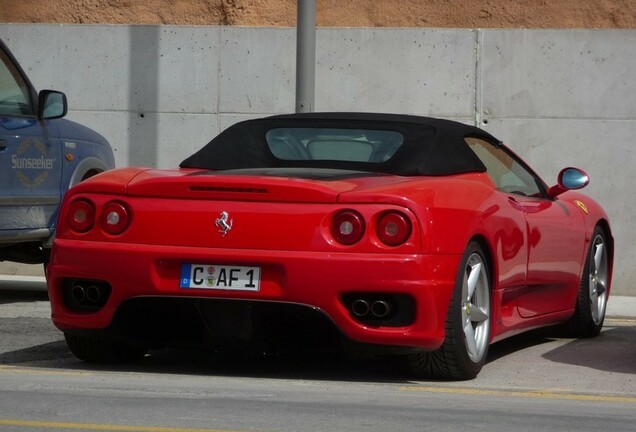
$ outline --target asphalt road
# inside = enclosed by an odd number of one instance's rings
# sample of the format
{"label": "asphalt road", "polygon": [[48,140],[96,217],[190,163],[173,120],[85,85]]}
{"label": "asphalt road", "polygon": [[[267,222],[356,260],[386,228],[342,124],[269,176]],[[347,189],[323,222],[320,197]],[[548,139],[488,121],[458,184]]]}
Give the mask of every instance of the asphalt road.
{"label": "asphalt road", "polygon": [[98,367],[79,362],[68,352],[62,336],[49,321],[49,308],[44,293],[0,291],[0,431],[137,431],[156,432],[189,431],[454,431],[468,429],[478,431],[633,431],[636,423],[636,321],[629,319],[609,319],[599,338],[580,340],[558,338],[554,331],[535,331],[491,346],[489,361],[476,380],[466,382],[414,381],[400,363],[390,359],[361,358],[349,359],[331,356],[309,356],[298,358],[264,358],[257,361],[221,358],[205,352],[167,351],[152,353],[136,366]]}

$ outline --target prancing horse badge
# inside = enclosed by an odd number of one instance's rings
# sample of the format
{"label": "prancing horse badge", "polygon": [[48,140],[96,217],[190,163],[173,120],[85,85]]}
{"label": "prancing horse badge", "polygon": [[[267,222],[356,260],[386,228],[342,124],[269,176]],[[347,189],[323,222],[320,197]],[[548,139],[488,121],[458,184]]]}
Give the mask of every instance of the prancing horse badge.
{"label": "prancing horse badge", "polygon": [[224,238],[232,228],[233,223],[233,219],[231,219],[229,213],[224,210],[216,220],[215,225],[219,228],[218,232],[220,232]]}

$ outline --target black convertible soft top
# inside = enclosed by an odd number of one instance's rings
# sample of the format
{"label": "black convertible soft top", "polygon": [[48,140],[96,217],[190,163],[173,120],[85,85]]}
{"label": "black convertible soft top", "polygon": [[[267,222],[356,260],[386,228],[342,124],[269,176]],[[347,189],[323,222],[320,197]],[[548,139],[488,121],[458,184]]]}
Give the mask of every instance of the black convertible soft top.
{"label": "black convertible soft top", "polygon": [[[223,170],[257,168],[321,168],[353,170],[409,176],[414,175],[446,175],[470,172],[485,172],[486,168],[465,142],[466,137],[480,138],[497,145],[500,141],[479,128],[453,121],[410,115],[367,113],[304,113],[273,116],[245,121],[235,124],[221,133],[205,146],[180,164],[181,168],[197,168],[211,170]],[[401,133],[405,139],[393,156],[382,162],[366,162],[327,160],[288,160],[275,157],[267,143],[266,136],[268,131],[280,128],[311,128],[389,130]]]}

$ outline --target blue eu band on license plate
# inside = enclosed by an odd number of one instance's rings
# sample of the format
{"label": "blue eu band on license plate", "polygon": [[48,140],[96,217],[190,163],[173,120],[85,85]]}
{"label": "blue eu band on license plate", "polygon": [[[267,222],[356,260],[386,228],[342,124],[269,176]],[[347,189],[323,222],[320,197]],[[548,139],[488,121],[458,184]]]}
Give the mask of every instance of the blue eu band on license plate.
{"label": "blue eu band on license plate", "polygon": [[203,264],[182,264],[180,283],[180,288],[205,289],[233,290],[244,291],[259,291],[260,287],[260,267],[234,266]]}

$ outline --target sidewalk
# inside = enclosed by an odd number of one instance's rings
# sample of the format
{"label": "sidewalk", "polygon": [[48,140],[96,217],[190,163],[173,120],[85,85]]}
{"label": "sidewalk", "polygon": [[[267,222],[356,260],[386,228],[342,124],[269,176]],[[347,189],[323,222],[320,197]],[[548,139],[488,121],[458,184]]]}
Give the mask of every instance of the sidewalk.
{"label": "sidewalk", "polygon": [[614,296],[610,295],[607,308],[606,315],[608,318],[612,318],[616,319],[620,318],[629,319],[636,319],[636,297],[632,296]]}

